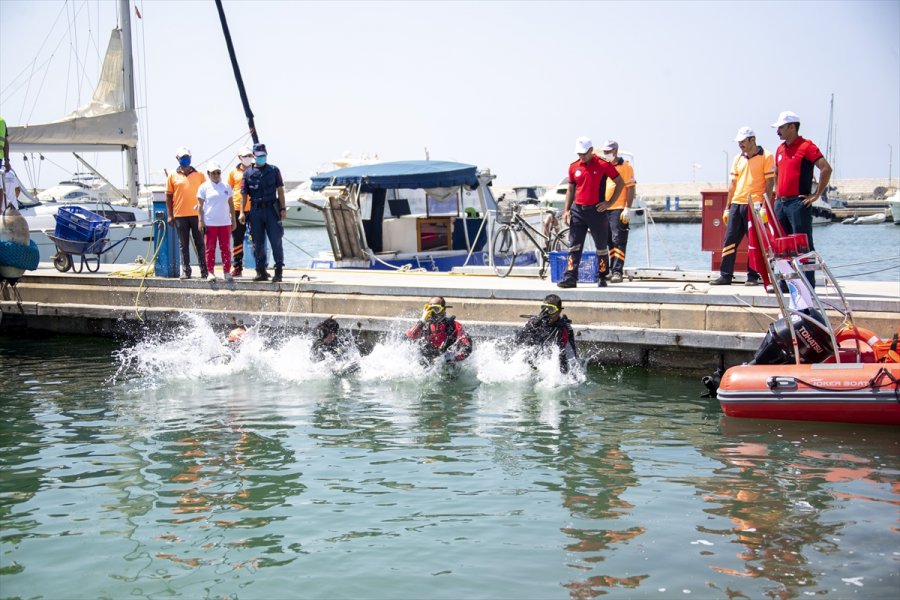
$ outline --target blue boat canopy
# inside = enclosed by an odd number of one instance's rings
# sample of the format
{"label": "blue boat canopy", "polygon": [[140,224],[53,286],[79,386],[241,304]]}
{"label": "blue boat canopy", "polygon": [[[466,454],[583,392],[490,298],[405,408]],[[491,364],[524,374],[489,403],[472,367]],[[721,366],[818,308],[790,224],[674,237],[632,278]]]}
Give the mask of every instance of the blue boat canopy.
{"label": "blue boat canopy", "polygon": [[363,193],[378,189],[424,189],[459,186],[463,185],[475,189],[478,185],[477,166],[445,161],[419,160],[390,162],[352,166],[312,176],[311,190],[319,191],[330,185],[347,186],[353,184],[359,184]]}

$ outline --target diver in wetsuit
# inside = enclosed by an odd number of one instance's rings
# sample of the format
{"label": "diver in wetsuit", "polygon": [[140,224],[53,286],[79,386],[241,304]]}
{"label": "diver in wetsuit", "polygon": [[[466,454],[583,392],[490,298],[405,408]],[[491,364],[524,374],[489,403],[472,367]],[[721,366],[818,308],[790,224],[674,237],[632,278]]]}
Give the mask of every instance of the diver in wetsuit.
{"label": "diver in wetsuit", "polygon": [[571,322],[568,317],[562,314],[562,305],[560,297],[554,293],[546,296],[541,306],[541,311],[538,315],[530,317],[524,327],[516,334],[515,343],[520,346],[532,347],[538,352],[555,345],[559,350],[559,368],[562,373],[568,373],[570,364],[576,362],[578,356]]}
{"label": "diver in wetsuit", "polygon": [[423,362],[427,364],[439,361],[450,363],[463,361],[472,353],[472,342],[461,324],[457,322],[453,316],[447,316],[445,298],[436,295],[430,299],[423,309],[423,314],[420,320],[406,331],[406,338],[418,341]]}

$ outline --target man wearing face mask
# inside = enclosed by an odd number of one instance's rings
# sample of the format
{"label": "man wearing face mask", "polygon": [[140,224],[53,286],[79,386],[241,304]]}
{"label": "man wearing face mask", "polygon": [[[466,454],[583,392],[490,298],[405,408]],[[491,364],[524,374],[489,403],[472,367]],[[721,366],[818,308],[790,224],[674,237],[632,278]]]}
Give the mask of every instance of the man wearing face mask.
{"label": "man wearing face mask", "polygon": [[[593,144],[588,137],[580,137],[576,140],[575,151],[579,159],[569,165],[568,174],[568,185],[563,216],[564,223],[569,226],[569,252],[567,266],[564,276],[557,286],[561,288],[573,288],[577,286],[579,265],[586,237],[589,231],[596,245],[598,262],[598,287],[607,287],[606,276],[609,269],[608,258],[609,221],[604,213],[617,201],[625,186],[622,177],[610,163],[599,159],[593,153]],[[616,184],[611,198],[606,201],[606,189],[610,179]]]}
{"label": "man wearing face mask", "polygon": [[[630,213],[634,200],[636,182],[632,165],[623,158],[618,156],[619,145],[616,141],[608,140],[602,149],[601,158],[614,166],[625,183],[625,189],[607,212],[610,231],[609,249],[610,253],[610,283],[619,283],[623,281],[623,274],[627,243],[630,229]],[[606,200],[611,201],[614,191],[612,187],[606,187]]]}
{"label": "man wearing face mask", "polygon": [[431,298],[424,307],[421,319],[406,331],[406,337],[411,340],[419,340],[423,360],[429,363],[440,361],[447,362],[459,362],[464,360],[472,353],[472,343],[461,324],[455,321],[455,317],[446,315],[446,303],[443,297],[436,296]]}
{"label": "man wearing face mask", "polygon": [[[252,150],[248,147],[242,147],[239,152],[237,165],[229,171],[226,181],[227,185],[233,190],[233,207],[236,225],[232,232],[232,261],[233,269],[231,274],[235,277],[241,276],[243,268],[244,246],[243,248],[247,225],[238,220],[241,211],[242,197],[242,181],[245,170],[252,166],[254,162],[254,156]],[[244,207],[246,211],[250,210],[249,202]]]}
{"label": "man wearing face mask", "polygon": [[530,317],[524,327],[516,334],[515,341],[516,345],[532,347],[541,352],[555,345],[559,351],[559,365],[561,373],[568,373],[571,364],[577,361],[577,352],[574,333],[569,318],[562,314],[562,303],[558,295],[552,294],[545,296],[539,315]]}
{"label": "man wearing face mask", "polygon": [[168,223],[175,226],[179,240],[182,269],[181,279],[190,279],[191,275],[189,240],[192,238],[200,267],[201,278],[208,278],[208,273],[205,258],[205,245],[203,235],[199,228],[199,220],[197,207],[199,187],[205,182],[204,175],[191,166],[191,150],[181,146],[176,153],[179,166],[175,172],[170,174],[167,179],[166,200]]}
{"label": "man wearing face mask", "polygon": [[[737,249],[748,230],[751,218],[748,212],[750,200],[758,204],[765,200],[767,205],[771,206],[774,191],[775,161],[773,155],[757,145],[754,131],[749,127],[741,127],[734,140],[738,143],[741,153],[734,159],[731,171],[731,181],[729,186],[723,218],[726,226],[719,277],[709,283],[712,285],[730,285],[733,278]],[[746,286],[759,285],[761,278],[758,272],[748,267]]]}
{"label": "man wearing face mask", "polygon": [[267,269],[267,259],[264,241],[266,235],[272,248],[275,271],[271,282],[281,282],[284,264],[282,240],[283,234],[283,220],[286,215],[284,184],[280,170],[267,162],[267,152],[265,144],[258,143],[252,146],[256,164],[245,171],[242,183],[242,198],[239,221],[246,224],[246,205],[249,198],[249,214],[250,226],[253,237],[253,248],[257,274],[252,281],[266,281],[270,279]]}

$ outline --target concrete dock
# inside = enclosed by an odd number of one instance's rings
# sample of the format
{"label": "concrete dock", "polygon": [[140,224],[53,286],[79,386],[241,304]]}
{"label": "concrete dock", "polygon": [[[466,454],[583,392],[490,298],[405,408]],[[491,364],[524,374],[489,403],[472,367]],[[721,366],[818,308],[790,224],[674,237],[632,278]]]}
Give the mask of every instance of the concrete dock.
{"label": "concrete dock", "polygon": [[[132,276],[127,265],[101,265],[98,274],[58,273],[49,262],[23,277],[15,288],[4,288],[1,307],[0,331],[26,334],[31,331],[102,335],[140,335],[141,329],[163,327],[179,322],[184,312],[199,312],[224,329],[237,320],[303,331],[329,315],[370,337],[407,328],[419,315],[423,304],[431,295],[444,295],[451,309],[475,339],[509,335],[523,324],[523,315],[535,314],[544,295],[557,292],[563,300],[565,312],[573,322],[580,346],[598,363],[687,369],[702,372],[748,360],[759,345],[770,322],[779,316],[775,297],[760,286],[709,286],[707,282],[714,274],[682,271],[650,272],[626,270],[626,274],[649,276],[600,289],[594,284],[580,284],[577,289],[562,290],[549,280],[526,275],[500,278],[476,268],[464,274],[430,273],[426,272],[286,269],[284,283],[253,283],[246,277],[231,283]],[[842,284],[858,325],[886,337],[897,331],[900,320],[900,282],[847,281]],[[818,291],[825,302],[835,300],[834,289],[820,284]]]}

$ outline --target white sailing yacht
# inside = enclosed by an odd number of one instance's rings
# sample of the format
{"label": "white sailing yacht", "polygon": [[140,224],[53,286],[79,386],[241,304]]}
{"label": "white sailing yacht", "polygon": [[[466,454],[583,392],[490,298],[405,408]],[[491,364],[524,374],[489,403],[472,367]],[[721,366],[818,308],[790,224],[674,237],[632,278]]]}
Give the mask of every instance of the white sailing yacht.
{"label": "white sailing yacht", "polygon": [[89,102],[61,119],[50,123],[10,127],[8,131],[11,156],[14,152],[32,153],[70,152],[98,178],[113,187],[105,178],[94,170],[78,153],[106,151],[126,153],[126,171],[127,193],[120,192],[122,200],[114,203],[96,194],[86,187],[81,193],[77,190],[49,199],[28,201],[24,197],[19,210],[29,223],[31,239],[37,243],[41,253],[41,261],[51,261],[57,252],[56,245],[46,234],[53,234],[56,226],[55,216],[60,206],[77,206],[110,219],[109,240],[111,244],[128,237],[135,238],[119,246],[119,250],[101,256],[101,262],[130,262],[146,253],[152,234],[151,216],[148,209],[138,207],[138,179],[137,156],[138,122],[135,110],[129,0],[120,0],[121,29],[113,29],[103,62],[99,81]]}

